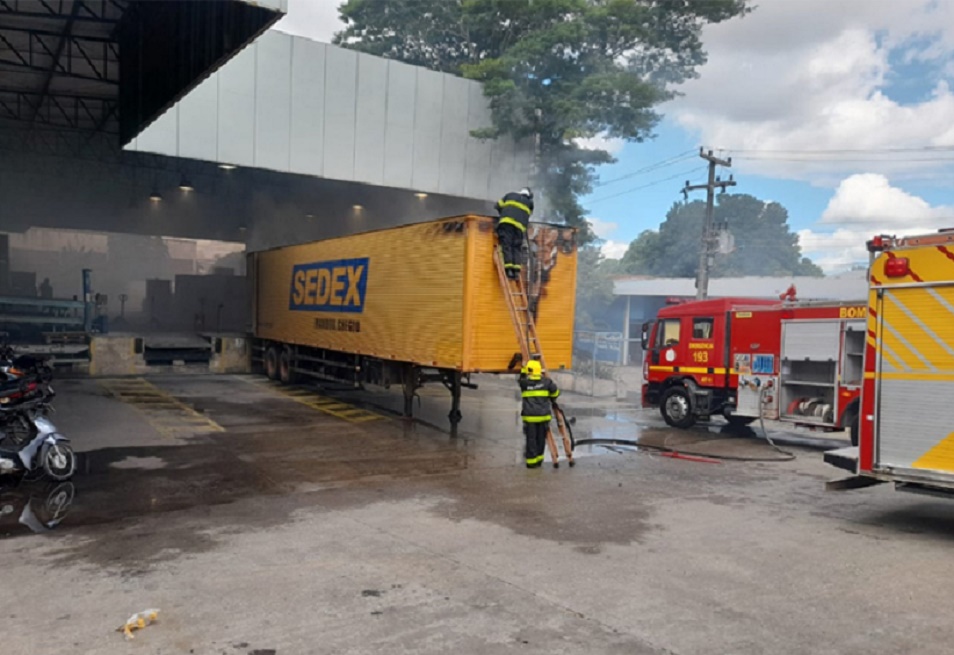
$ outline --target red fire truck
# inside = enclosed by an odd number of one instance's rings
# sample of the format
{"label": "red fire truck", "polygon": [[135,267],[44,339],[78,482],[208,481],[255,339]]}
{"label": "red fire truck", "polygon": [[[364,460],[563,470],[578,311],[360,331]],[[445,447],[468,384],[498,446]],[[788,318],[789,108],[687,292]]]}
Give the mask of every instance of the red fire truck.
{"label": "red fire truck", "polygon": [[823,430],[852,429],[853,440],[857,437],[858,398],[862,382],[866,308],[862,302],[852,303],[784,302],[746,298],[720,298],[673,305],[660,310],[656,320],[643,326],[643,406],[658,406],[665,421],[673,427],[686,428],[713,415],[721,415],[733,424],[745,425],[761,417],[786,421]]}
{"label": "red fire truck", "polygon": [[829,488],[840,489],[860,487],[890,481],[900,490],[949,495],[954,492],[954,427],[946,410],[954,401],[954,230],[931,234],[899,238],[878,236],[867,244],[874,257],[869,270],[869,290],[864,380],[860,416],[860,446],[826,452],[825,461],[856,474],[853,478],[829,483]]}

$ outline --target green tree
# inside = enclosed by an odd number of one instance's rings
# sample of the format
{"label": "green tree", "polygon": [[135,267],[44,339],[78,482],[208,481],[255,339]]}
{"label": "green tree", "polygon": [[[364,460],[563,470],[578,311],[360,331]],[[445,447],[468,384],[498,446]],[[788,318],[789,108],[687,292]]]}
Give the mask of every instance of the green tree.
{"label": "green tree", "polygon": [[[765,202],[746,194],[719,194],[714,213],[715,225],[726,225],[735,240],[735,250],[727,255],[716,254],[712,270],[713,277],[752,275],[798,275],[823,276],[821,269],[801,254],[797,235],[790,230],[787,210],[778,202]],[[665,276],[694,277],[697,271],[702,227],[705,215],[705,203],[701,201],[674,204],[658,231],[645,231],[631,243],[622,260],[622,268],[626,273]]]}
{"label": "green tree", "polygon": [[579,248],[577,262],[577,286],[575,328],[579,330],[591,330],[598,327],[597,323],[602,320],[614,299],[612,275],[616,272],[616,260],[606,260],[597,246],[590,245]]}
{"label": "green tree", "polygon": [[608,151],[580,149],[575,139],[603,135],[637,142],[649,137],[658,117],[652,107],[674,96],[671,86],[690,78],[705,60],[700,34],[704,24],[721,22],[748,11],[745,0],[347,0],[338,10],[347,27],[335,36],[336,44],[481,81],[492,108],[493,124],[475,134],[489,139],[505,133],[518,140],[539,138],[541,165],[539,183],[544,188],[553,218],[581,228],[584,241],[592,239],[577,198],[591,190],[595,166],[613,161]]}

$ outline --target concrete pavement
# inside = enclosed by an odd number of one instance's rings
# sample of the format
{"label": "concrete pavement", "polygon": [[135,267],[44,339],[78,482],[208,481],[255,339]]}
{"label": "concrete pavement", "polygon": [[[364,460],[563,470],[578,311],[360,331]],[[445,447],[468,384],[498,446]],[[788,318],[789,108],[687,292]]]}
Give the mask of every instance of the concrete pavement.
{"label": "concrete pavement", "polygon": [[[798,449],[795,461],[699,463],[660,457],[649,450],[582,448],[576,468],[521,469],[516,397],[505,383],[464,394],[465,419],[455,439],[441,429],[448,406],[444,393],[427,392],[420,403],[424,423],[401,421],[387,410],[400,407],[400,394],[330,392],[321,396],[380,415],[378,419],[351,423],[261,384],[237,377],[151,378],[150,383],[207,420],[202,429],[165,428],[162,416],[110,397],[106,388],[91,379],[62,381],[54,419],[84,454],[73,507],[58,528],[39,536],[8,520],[0,523],[1,612],[4,653],[436,653],[741,653],[949,653],[954,631],[949,622],[954,504],[879,488],[839,494],[824,492],[824,480],[838,476],[814,450]],[[683,434],[663,427],[654,413],[580,398],[577,438],[611,435],[717,455],[770,458],[776,455],[758,440],[698,430]],[[133,611],[160,607],[160,621],[127,643],[115,630]],[[181,416],[166,423],[189,425]],[[573,414],[573,397],[562,401]]]}

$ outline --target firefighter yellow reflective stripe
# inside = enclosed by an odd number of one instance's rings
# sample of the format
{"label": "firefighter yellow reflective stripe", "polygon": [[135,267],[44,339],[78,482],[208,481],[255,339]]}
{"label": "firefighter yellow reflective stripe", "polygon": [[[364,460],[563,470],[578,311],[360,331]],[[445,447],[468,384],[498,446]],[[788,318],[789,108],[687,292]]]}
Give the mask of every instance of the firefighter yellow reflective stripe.
{"label": "firefighter yellow reflective stripe", "polygon": [[526,460],[526,464],[529,465],[533,465],[541,463],[544,461],[544,457],[545,456],[541,455],[540,456],[532,458],[527,458]]}
{"label": "firefighter yellow reflective stripe", "polygon": [[524,422],[531,423],[537,423],[548,422],[553,419],[551,415],[546,415],[544,416],[523,416],[522,418]]}
{"label": "firefighter yellow reflective stripe", "polygon": [[525,204],[518,201],[512,200],[507,200],[499,203],[499,205],[501,208],[510,206],[515,207],[525,212],[529,215],[532,213],[531,209]]}
{"label": "firefighter yellow reflective stripe", "polygon": [[912,467],[916,469],[923,469],[949,472],[954,471],[954,433],[951,433],[945,438],[912,463]]}
{"label": "firefighter yellow reflective stripe", "polygon": [[507,224],[512,225],[525,232],[527,228],[522,224],[518,221],[508,217],[504,217],[499,220],[499,224]]}
{"label": "firefighter yellow reflective stripe", "polygon": [[545,389],[539,390],[522,391],[522,397],[526,398],[529,397],[549,397],[550,393]]}
{"label": "firefighter yellow reflective stripe", "polygon": [[556,391],[551,394],[550,395],[551,398],[555,398],[559,397],[560,393],[561,393],[559,389],[556,390]]}

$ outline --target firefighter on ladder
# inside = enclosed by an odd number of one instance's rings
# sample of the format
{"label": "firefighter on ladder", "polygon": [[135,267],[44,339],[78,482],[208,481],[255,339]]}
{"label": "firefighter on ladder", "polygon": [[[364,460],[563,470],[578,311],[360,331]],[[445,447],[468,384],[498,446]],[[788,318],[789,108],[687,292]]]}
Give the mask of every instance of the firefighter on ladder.
{"label": "firefighter on ladder", "polygon": [[518,192],[510,192],[497,202],[495,208],[498,213],[495,225],[507,277],[511,279],[518,279],[521,268],[521,254],[524,238],[529,225],[530,217],[533,211],[533,194],[531,189],[525,187]]}
{"label": "firefighter on ladder", "polygon": [[551,419],[551,404],[555,406],[560,393],[559,389],[552,379],[543,376],[541,363],[535,359],[527,363],[519,380],[522,399],[522,419],[526,441],[525,458],[527,468],[539,468],[543,464],[549,426]]}

